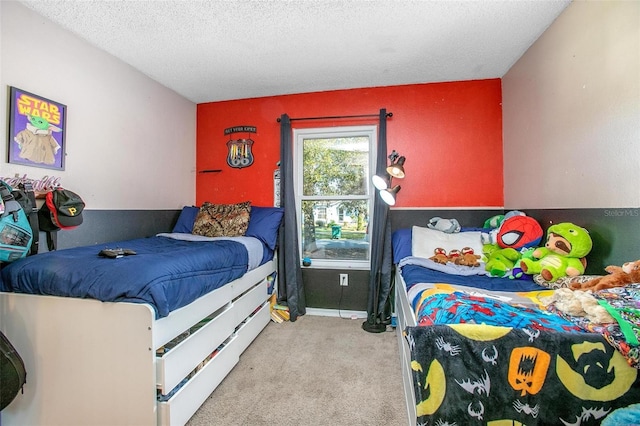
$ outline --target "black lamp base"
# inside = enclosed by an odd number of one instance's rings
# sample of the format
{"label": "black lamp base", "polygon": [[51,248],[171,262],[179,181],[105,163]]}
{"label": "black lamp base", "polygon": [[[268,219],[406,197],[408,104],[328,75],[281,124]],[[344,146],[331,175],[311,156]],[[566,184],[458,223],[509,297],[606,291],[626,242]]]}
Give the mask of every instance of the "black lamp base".
{"label": "black lamp base", "polygon": [[386,331],[386,325],[381,323],[372,323],[368,321],[364,321],[362,325],[362,329],[368,332],[373,333],[380,333]]}

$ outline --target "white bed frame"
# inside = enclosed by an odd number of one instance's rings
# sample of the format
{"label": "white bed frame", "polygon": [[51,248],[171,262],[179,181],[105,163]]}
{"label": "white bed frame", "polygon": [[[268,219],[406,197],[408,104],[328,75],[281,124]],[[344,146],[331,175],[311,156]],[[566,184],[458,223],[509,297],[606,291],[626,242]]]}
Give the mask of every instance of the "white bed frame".
{"label": "white bed frame", "polygon": [[400,273],[400,268],[396,268],[395,277],[395,310],[397,318],[397,324],[396,329],[398,340],[401,366],[407,413],[408,417],[409,425],[415,426],[417,422],[415,395],[413,379],[411,367],[411,357],[409,345],[403,333],[407,326],[416,326],[417,322],[415,315],[409,303],[406,288],[406,284]]}
{"label": "white bed frame", "polygon": [[[254,269],[238,279],[157,320],[153,308],[146,304],[101,302],[96,300],[8,293],[0,293],[0,328],[16,348],[26,364],[27,380],[23,390],[0,414],[1,426],[24,425],[184,425],[236,364],[240,356],[270,320],[267,278],[275,269],[275,260]],[[155,351],[190,328],[192,332],[188,337],[161,357]],[[189,375],[189,381],[166,402],[157,402],[157,389],[166,394]],[[192,327],[207,318],[205,325],[195,331]],[[192,372],[209,357],[209,361],[194,374]]]}

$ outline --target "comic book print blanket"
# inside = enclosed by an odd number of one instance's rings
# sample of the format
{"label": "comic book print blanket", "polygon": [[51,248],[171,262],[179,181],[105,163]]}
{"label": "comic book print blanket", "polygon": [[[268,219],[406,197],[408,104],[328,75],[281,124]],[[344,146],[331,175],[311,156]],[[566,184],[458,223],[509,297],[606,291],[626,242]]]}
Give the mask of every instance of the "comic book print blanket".
{"label": "comic book print blanket", "polygon": [[427,298],[420,299],[415,309],[418,325],[451,324],[467,323],[493,325],[536,330],[574,332],[583,332],[581,328],[570,321],[558,315],[536,308],[513,305],[487,296],[477,295],[470,295],[462,292],[430,294]]}
{"label": "comic book print blanket", "polygon": [[634,411],[640,398],[640,371],[629,366],[624,357],[599,334],[533,330],[475,324],[453,324],[407,327],[404,333],[410,347],[418,425],[489,425],[493,424],[550,425],[585,425],[605,424],[606,418],[627,409]]}

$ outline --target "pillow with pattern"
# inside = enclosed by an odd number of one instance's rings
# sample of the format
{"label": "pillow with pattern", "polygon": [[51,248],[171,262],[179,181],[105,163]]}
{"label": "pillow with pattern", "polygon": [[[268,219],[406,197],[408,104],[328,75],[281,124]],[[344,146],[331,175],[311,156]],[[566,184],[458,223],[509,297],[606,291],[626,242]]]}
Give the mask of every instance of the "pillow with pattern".
{"label": "pillow with pattern", "polygon": [[204,202],[200,208],[195,220],[193,227],[192,234],[213,237],[227,237],[244,236],[247,230],[250,216],[251,205],[249,201],[235,204],[213,204],[209,202]]}

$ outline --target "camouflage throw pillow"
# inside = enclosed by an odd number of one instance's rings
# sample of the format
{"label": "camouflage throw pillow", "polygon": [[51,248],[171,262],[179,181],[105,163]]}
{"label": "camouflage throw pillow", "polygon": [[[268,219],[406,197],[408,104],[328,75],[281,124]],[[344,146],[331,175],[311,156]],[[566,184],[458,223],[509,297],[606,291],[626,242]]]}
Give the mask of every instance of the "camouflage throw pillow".
{"label": "camouflage throw pillow", "polygon": [[247,230],[249,221],[251,207],[250,202],[246,202],[235,204],[213,204],[206,201],[201,207],[196,217],[193,227],[192,234],[211,237],[225,237],[244,236]]}
{"label": "camouflage throw pillow", "polygon": [[541,275],[537,274],[533,277],[536,283],[551,289],[571,288],[571,284],[576,283],[583,283],[591,280],[597,277],[593,275],[579,275],[574,277],[566,276],[561,277],[557,280],[552,282],[546,281]]}

